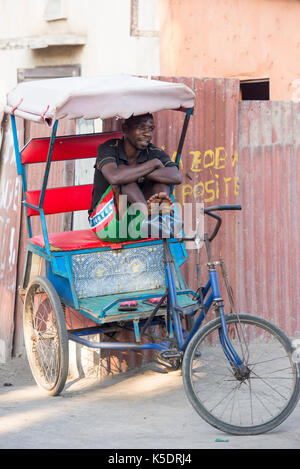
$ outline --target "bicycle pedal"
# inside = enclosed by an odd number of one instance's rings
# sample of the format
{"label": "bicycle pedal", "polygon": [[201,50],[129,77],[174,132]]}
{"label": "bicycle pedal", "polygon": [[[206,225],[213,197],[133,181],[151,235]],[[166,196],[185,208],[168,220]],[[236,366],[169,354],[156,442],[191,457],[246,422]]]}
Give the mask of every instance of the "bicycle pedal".
{"label": "bicycle pedal", "polygon": [[160,357],[164,360],[174,359],[178,359],[182,357],[182,352],[176,350],[172,351],[173,350],[166,350],[168,351],[163,351],[160,353]]}
{"label": "bicycle pedal", "polygon": [[181,365],[181,358],[172,358],[168,359],[166,358],[162,358],[161,355],[158,359],[154,360],[157,363],[162,366],[166,369],[170,371],[175,371],[179,369]]}

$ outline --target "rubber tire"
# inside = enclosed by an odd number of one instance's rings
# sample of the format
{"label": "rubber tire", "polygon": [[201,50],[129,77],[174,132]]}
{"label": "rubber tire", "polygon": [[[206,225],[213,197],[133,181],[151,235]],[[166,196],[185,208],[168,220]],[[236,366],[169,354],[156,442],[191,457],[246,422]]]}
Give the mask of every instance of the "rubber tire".
{"label": "rubber tire", "polygon": [[[63,310],[60,299],[55,289],[48,279],[38,275],[31,280],[26,291],[24,303],[24,313],[23,317],[24,335],[25,344],[28,361],[34,378],[39,387],[46,391],[48,395],[53,396],[60,394],[64,387],[68,376],[69,359],[68,338]],[[57,378],[52,387],[46,386],[34,362],[32,351],[32,340],[30,336],[31,329],[26,322],[27,315],[33,314],[29,311],[32,310],[30,305],[32,296],[39,287],[42,287],[50,302],[56,318],[57,332],[59,343],[57,356],[59,365],[59,369],[57,374]]]}
{"label": "rubber tire", "polygon": [[[221,318],[216,318],[208,323],[196,333],[189,343],[183,357],[182,372],[184,387],[187,396],[190,402],[199,415],[208,423],[214,427],[226,433],[236,435],[256,435],[270,431],[279,425],[289,416],[296,406],[299,400],[300,394],[300,365],[295,363],[296,373],[296,384],[292,395],[287,405],[280,414],[270,421],[265,424],[248,427],[240,427],[224,423],[208,412],[197,399],[192,386],[191,377],[191,362],[194,350],[203,337],[207,335],[210,330],[215,330],[216,327],[221,326]],[[262,318],[253,315],[239,314],[240,320],[246,320],[273,331],[284,346],[287,352],[292,356],[293,350],[291,342],[284,332],[272,323]],[[226,323],[237,321],[237,315],[226,315]],[[213,388],[211,391],[214,392]]]}

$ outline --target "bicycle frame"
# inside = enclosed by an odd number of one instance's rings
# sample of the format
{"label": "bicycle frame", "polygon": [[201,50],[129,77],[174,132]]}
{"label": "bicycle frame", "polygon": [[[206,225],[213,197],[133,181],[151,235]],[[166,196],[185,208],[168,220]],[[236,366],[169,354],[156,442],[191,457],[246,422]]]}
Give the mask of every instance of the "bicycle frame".
{"label": "bicycle frame", "polygon": [[[216,306],[215,310],[220,317],[222,326],[219,330],[219,338],[225,354],[231,366],[242,369],[244,365],[243,362],[233,347],[230,341],[226,325],[225,313],[223,306],[223,300],[221,297],[216,266],[218,262],[208,262],[209,274],[209,279],[206,284],[201,293],[198,303],[200,307],[200,313],[192,329],[184,340],[183,335],[183,331],[180,320],[180,314],[181,308],[177,305],[175,282],[173,268],[173,262],[169,252],[168,242],[164,242],[165,252],[165,268],[169,295],[170,307],[173,320],[175,337],[180,350],[184,352],[189,342],[201,325],[208,311],[214,302]],[[210,256],[208,251],[208,258]],[[206,247],[208,248],[207,242]]]}

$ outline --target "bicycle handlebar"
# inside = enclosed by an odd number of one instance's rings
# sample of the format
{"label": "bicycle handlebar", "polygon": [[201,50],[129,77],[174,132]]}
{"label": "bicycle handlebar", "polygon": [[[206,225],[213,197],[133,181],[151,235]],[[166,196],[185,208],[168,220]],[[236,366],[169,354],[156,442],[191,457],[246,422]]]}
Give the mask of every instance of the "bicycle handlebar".
{"label": "bicycle handlebar", "polygon": [[205,208],[204,209],[204,213],[207,213],[211,211],[216,211],[233,210],[240,210],[242,209],[241,205],[234,205],[228,204],[230,205],[223,205],[213,206]]}
{"label": "bicycle handlebar", "polygon": [[[213,232],[209,238],[207,239],[211,242],[216,236],[220,228],[222,221],[221,217],[215,213],[214,214],[215,211],[236,210],[240,210],[242,209],[241,205],[220,205],[216,206],[213,206],[205,208],[204,208],[203,212],[208,215],[216,219],[217,221],[216,225]],[[176,239],[180,242],[185,241],[194,241],[199,238],[199,234],[197,233],[197,229],[196,227],[196,232],[194,236],[189,237],[185,236],[182,238],[178,238]]]}
{"label": "bicycle handlebar", "polygon": [[217,206],[213,206],[205,208],[204,209],[204,213],[212,217],[217,220],[214,230],[209,239],[210,242],[215,238],[220,228],[222,221],[221,217],[215,213],[214,214],[215,211],[236,210],[240,210],[242,209],[241,205],[219,205]]}

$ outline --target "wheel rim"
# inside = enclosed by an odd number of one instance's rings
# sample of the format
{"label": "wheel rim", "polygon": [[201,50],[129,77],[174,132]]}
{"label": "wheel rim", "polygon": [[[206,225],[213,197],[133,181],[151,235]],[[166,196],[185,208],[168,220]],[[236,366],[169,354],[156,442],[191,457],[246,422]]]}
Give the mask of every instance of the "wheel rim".
{"label": "wheel rim", "polygon": [[48,390],[53,389],[58,381],[61,370],[61,345],[60,334],[55,309],[43,286],[39,284],[33,284],[29,289],[27,293],[26,302],[24,310],[24,324],[25,342],[27,354],[32,371],[39,385]]}
{"label": "wheel rim", "polygon": [[229,426],[248,429],[267,425],[276,420],[284,413],[292,399],[297,385],[297,369],[291,358],[291,354],[283,339],[265,325],[245,320],[238,322],[229,321],[229,339],[246,366],[242,374],[233,370],[225,356],[219,340],[219,324],[202,336],[193,352],[190,367],[191,384],[193,392],[193,401],[202,407],[202,412],[217,421]]}

